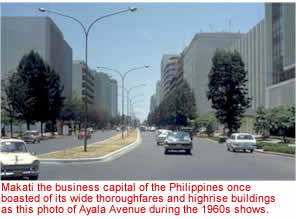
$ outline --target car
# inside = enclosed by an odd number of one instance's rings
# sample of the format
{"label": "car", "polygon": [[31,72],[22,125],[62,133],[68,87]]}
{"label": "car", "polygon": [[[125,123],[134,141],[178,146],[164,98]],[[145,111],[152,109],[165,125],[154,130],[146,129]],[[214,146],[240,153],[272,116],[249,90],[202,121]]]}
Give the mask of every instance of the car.
{"label": "car", "polygon": [[165,140],[166,139],[169,132],[171,132],[171,131],[163,129],[162,130],[158,130],[156,134],[156,141],[157,145],[161,145],[164,144]]}
{"label": "car", "polygon": [[27,149],[26,145],[24,141],[19,139],[1,139],[0,142],[1,143],[0,147],[0,157],[1,175],[1,179],[18,178],[22,178],[27,177],[31,180],[37,180],[39,175],[39,168],[40,162],[34,153],[30,153]]}
{"label": "car", "polygon": [[22,140],[26,142],[24,143],[30,144],[28,143],[32,143],[34,144],[38,142],[39,144],[40,140],[41,139],[39,139],[35,136],[34,135],[29,133],[30,134],[26,134],[21,137]]}
{"label": "car", "polygon": [[93,131],[93,128],[87,128],[87,131],[91,133],[92,135]]}
{"label": "car", "polygon": [[256,147],[256,140],[254,136],[248,133],[233,133],[230,137],[230,138],[226,140],[226,146],[228,151],[232,151],[235,152],[240,150],[245,152],[248,150],[252,153]]}
{"label": "car", "polygon": [[[84,139],[85,135],[85,131],[82,131],[78,133],[78,139]],[[86,134],[86,136],[89,140],[91,137],[91,132],[87,131]]]}
{"label": "car", "polygon": [[27,130],[26,132],[25,130],[25,134],[20,138],[23,140],[27,143],[40,143],[41,141],[41,137],[39,132],[35,130]]}
{"label": "car", "polygon": [[165,141],[164,146],[165,150],[164,152],[166,155],[169,151],[170,150],[184,150],[187,154],[191,154],[191,151],[193,147],[192,141],[189,133],[187,132],[179,131],[177,132],[169,132]]}

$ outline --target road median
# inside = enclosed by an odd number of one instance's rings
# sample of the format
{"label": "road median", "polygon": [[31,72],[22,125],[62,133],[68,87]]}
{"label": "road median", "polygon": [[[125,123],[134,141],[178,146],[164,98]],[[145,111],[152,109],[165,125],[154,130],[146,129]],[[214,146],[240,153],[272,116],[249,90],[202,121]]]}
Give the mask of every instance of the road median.
{"label": "road median", "polygon": [[117,135],[102,141],[89,144],[87,148],[87,152],[84,152],[84,146],[81,146],[69,149],[53,152],[45,154],[41,154],[38,156],[41,161],[66,162],[82,161],[95,160],[101,160],[111,155],[121,151],[131,145],[133,145],[139,141],[139,135],[138,130],[134,130],[127,136],[123,140],[121,137],[121,133]]}

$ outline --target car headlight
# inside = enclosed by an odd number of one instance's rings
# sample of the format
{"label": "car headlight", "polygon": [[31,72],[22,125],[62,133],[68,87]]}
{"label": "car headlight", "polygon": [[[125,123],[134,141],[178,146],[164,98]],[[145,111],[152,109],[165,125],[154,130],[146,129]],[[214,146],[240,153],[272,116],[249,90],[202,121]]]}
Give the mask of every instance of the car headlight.
{"label": "car headlight", "polygon": [[39,168],[40,161],[39,160],[35,160],[32,165],[32,169],[35,171],[37,171]]}

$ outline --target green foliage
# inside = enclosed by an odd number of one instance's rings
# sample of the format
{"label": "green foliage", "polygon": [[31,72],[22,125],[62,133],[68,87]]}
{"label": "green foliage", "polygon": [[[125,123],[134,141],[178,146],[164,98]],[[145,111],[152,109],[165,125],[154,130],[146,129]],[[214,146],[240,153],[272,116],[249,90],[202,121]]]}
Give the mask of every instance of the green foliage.
{"label": "green foliage", "polygon": [[241,124],[241,120],[245,112],[250,105],[251,98],[247,97],[248,91],[246,85],[247,81],[246,77],[247,73],[244,68],[244,64],[239,53],[236,51],[233,52],[221,49],[217,49],[212,59],[212,66],[211,70],[209,74],[208,90],[207,95],[208,99],[211,100],[212,108],[216,110],[216,116],[220,123],[224,124],[229,131],[229,135],[234,132],[238,130]]}
{"label": "green foliage", "polygon": [[161,127],[170,126],[174,127],[187,126],[188,124],[188,120],[191,120],[195,118],[196,108],[194,95],[186,81],[184,84],[169,95],[166,99],[161,102],[154,112],[149,114],[147,119],[149,125],[153,125]]}
{"label": "green foliage", "polygon": [[24,86],[23,88],[23,83],[16,73],[11,73],[7,78],[7,79],[1,81],[1,99],[2,103],[1,106],[1,122],[5,124],[10,124],[10,129],[11,137],[13,137],[13,124],[18,124],[20,120],[20,115],[18,110],[19,104],[23,102],[23,93],[25,90]]}
{"label": "green foliage", "polygon": [[205,130],[208,136],[212,136],[215,131],[216,129],[217,131],[218,122],[213,112],[208,112],[210,113],[206,113],[199,116],[195,119],[195,128],[198,130],[202,128],[203,128],[207,129]]}
{"label": "green foliage", "polygon": [[267,110],[263,107],[265,106],[259,106],[257,110],[256,120],[255,121],[254,126],[256,133],[258,133],[262,134],[263,137],[268,137],[269,133],[269,128],[270,130],[271,126],[270,122],[267,117]]}
{"label": "green foliage", "polygon": [[32,50],[29,54],[23,56],[18,66],[17,71],[17,76],[22,83],[21,83],[23,91],[22,92],[22,99],[19,99],[16,105],[17,110],[20,114],[21,118],[27,122],[27,128],[29,128],[29,124],[39,121],[43,123],[50,120],[55,121],[61,111],[64,99],[62,95],[63,88],[60,83],[60,77],[49,65],[45,63],[40,55]]}
{"label": "green foliage", "polygon": [[282,153],[295,154],[295,147],[290,147],[286,144],[279,144],[263,142],[258,142],[260,143],[257,143],[256,147],[259,149],[264,149],[264,151],[269,151]]}
{"label": "green foliage", "polygon": [[287,141],[286,137],[289,130],[290,129],[295,129],[295,106],[289,105],[283,105],[270,109],[267,114],[267,118],[270,124],[272,130],[279,130],[280,135],[284,136],[283,137],[284,142],[288,142]]}

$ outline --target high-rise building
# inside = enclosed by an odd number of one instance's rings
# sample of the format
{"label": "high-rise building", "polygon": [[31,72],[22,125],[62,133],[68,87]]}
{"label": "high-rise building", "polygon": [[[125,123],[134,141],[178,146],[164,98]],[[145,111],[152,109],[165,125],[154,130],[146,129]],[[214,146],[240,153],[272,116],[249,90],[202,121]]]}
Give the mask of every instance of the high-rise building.
{"label": "high-rise building", "polygon": [[95,72],[94,70],[95,82],[95,106],[109,113],[110,115],[115,116],[118,114],[118,88],[117,81],[113,79],[111,79],[109,75],[105,73],[101,72]]}
{"label": "high-rise building", "polygon": [[111,114],[112,116],[116,116],[118,113],[118,85],[117,80],[113,79],[111,79]]}
{"label": "high-rise building", "polygon": [[212,110],[211,109],[210,103],[207,98],[206,93],[208,89],[208,75],[210,71],[212,64],[212,58],[217,48],[230,48],[233,43],[245,35],[237,33],[226,33],[222,32],[220,33],[200,33],[196,34],[191,42],[184,52],[183,68],[184,72],[183,74],[184,80],[186,80],[189,86],[193,91],[195,97],[196,107],[198,113],[206,113]]}
{"label": "high-rise building", "polygon": [[154,112],[154,111],[156,107],[156,99],[155,95],[152,95],[150,99],[150,113]]}
{"label": "high-rise building", "polygon": [[85,62],[77,60],[73,62],[73,72],[71,84],[72,84],[72,98],[76,98],[81,99],[83,102],[86,95],[87,97],[88,103],[90,104],[94,104],[95,102],[95,81],[93,73],[91,69],[90,68],[88,72],[86,68]]}
{"label": "high-rise building", "polygon": [[295,104],[295,38],[295,3],[265,3],[265,23],[266,21],[265,29],[266,33],[267,63],[267,79],[266,100],[266,106],[269,108],[284,104]]}
{"label": "high-rise building", "polygon": [[171,91],[174,90],[174,89],[176,85],[177,65],[178,60],[179,56],[177,55],[163,55],[161,63],[161,73],[160,88],[161,92],[160,99],[161,101],[168,96]]}
{"label": "high-rise building", "polygon": [[244,36],[240,39],[234,42],[234,43],[230,48],[239,52],[245,65],[245,69],[247,72],[247,77],[248,81],[247,84],[248,92],[248,96],[252,98],[251,107],[252,111],[254,111],[260,106],[265,106],[265,99],[266,79],[267,75],[266,74],[267,69],[266,56],[266,49],[265,42],[266,44],[265,25],[265,20],[263,19],[257,24]]}
{"label": "high-rise building", "polygon": [[51,18],[47,17],[1,17],[1,75],[3,79],[10,73],[16,71],[21,58],[32,50],[38,52],[45,62],[59,74],[62,83],[64,87],[64,91],[63,95],[67,97],[70,95],[72,89],[68,79],[72,77],[72,49],[64,39],[63,34],[52,20]]}

